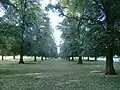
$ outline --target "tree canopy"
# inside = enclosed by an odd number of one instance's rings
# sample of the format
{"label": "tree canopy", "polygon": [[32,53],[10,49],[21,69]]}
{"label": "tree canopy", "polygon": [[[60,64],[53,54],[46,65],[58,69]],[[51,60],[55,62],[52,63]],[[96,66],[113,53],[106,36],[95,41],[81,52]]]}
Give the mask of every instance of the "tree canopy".
{"label": "tree canopy", "polygon": [[[61,53],[65,52],[64,53],[66,54],[61,54],[64,58],[64,56],[68,56],[72,53],[71,52],[77,51],[79,52],[77,56],[92,56],[96,57],[102,56],[106,56],[106,65],[105,74],[116,74],[116,73],[113,66],[113,56],[115,55],[119,55],[119,45],[120,47],[119,41],[120,43],[119,34],[119,28],[120,2],[119,0],[61,0],[57,2],[59,3],[55,5],[53,5],[49,4],[47,8],[48,9],[56,10],[56,11],[60,13],[58,14],[65,17],[62,24],[60,25],[62,33],[63,43],[61,46]],[[77,47],[78,44],[79,49],[78,47],[76,51],[76,48],[71,47],[71,44]],[[74,23],[72,24],[70,26],[70,23]],[[66,22],[66,23],[63,22],[67,21]],[[77,43],[74,42],[78,41],[77,42]],[[77,36],[76,34],[77,32]]]}
{"label": "tree canopy", "polygon": [[[20,59],[19,63],[24,63],[23,58],[24,55],[33,56],[39,56],[52,57],[57,56],[57,48],[53,34],[53,30],[50,24],[50,21],[47,12],[45,12],[42,8],[41,3],[39,2],[27,0],[18,1],[20,0],[4,1],[5,0],[1,1],[0,1],[5,8],[6,10],[5,15],[1,18],[0,25],[0,30],[2,38],[1,36],[0,38],[1,42],[2,42],[0,46],[1,50],[1,54],[6,55],[19,55],[20,53]],[[6,52],[8,53],[5,53]]]}

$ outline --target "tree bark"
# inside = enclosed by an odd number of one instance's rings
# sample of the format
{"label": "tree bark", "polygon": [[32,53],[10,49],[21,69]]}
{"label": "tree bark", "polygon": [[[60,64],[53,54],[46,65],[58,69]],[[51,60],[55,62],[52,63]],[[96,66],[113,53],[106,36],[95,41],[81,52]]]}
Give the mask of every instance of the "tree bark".
{"label": "tree bark", "polygon": [[15,55],[13,55],[13,59],[15,59]]}
{"label": "tree bark", "polygon": [[106,61],[106,65],[105,74],[108,75],[116,75],[117,74],[114,69],[113,62],[113,52],[111,47],[109,47],[107,48]]}
{"label": "tree bark", "polygon": [[87,60],[89,61],[90,60],[89,56]]}
{"label": "tree bark", "polygon": [[26,24],[25,22],[27,21],[25,21],[26,15],[26,11],[25,10],[27,6],[27,4],[26,0],[22,1],[24,2],[21,2],[21,8],[23,11],[21,13],[22,24],[21,25],[21,40],[20,53],[20,59],[19,64],[24,64],[23,57],[24,53],[23,55],[24,51],[22,50],[24,50],[23,46],[24,40],[24,32]]}
{"label": "tree bark", "polygon": [[41,56],[41,60],[43,61],[43,56]]}
{"label": "tree bark", "polygon": [[76,64],[83,64],[82,59],[81,55],[80,57],[79,55],[78,63]]}
{"label": "tree bark", "polygon": [[69,62],[70,61],[70,57],[68,57]]}
{"label": "tree bark", "polygon": [[70,61],[74,61],[74,57],[72,55],[72,60]]}
{"label": "tree bark", "polygon": [[4,55],[2,55],[2,60],[4,60]]}
{"label": "tree bark", "polygon": [[95,55],[95,61],[97,61],[97,57]]}
{"label": "tree bark", "polygon": [[23,57],[23,42],[21,42],[20,53],[20,57],[19,64],[24,64]]}
{"label": "tree bark", "polygon": [[34,56],[34,61],[37,61],[36,54]]}

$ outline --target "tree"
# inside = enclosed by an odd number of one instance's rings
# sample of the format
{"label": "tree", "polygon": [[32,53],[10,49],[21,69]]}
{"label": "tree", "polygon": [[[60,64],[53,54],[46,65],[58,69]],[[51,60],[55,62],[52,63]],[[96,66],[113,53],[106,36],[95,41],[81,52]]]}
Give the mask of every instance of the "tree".
{"label": "tree", "polygon": [[[99,24],[102,32],[102,37],[106,37],[103,39],[101,39],[103,43],[105,44],[100,46],[103,46],[99,49],[105,49],[100,52],[104,51],[104,55],[106,56],[106,67],[105,74],[108,75],[112,75],[116,74],[116,73],[113,66],[113,56],[115,53],[113,49],[116,45],[115,42],[117,43],[119,42],[119,37],[114,37],[116,36],[115,32],[120,32],[117,30],[115,30],[115,27],[118,27],[119,17],[120,4],[119,0],[78,0],[61,0],[58,4],[58,5],[52,7],[52,5],[48,5],[49,7],[56,8],[60,13],[60,15],[65,16],[65,17],[74,19],[81,22],[83,20],[87,21],[88,22],[86,23],[91,22],[89,23],[94,22],[96,26],[96,24]],[[101,43],[97,44],[94,42],[92,42],[90,46],[94,44],[96,48],[97,47],[98,49],[98,47],[100,44]],[[68,10],[67,11],[67,14],[64,13],[64,9]],[[101,34],[96,34],[97,36],[101,38],[100,35]],[[91,51],[89,47],[87,47],[88,50],[86,51]],[[74,14],[70,12],[73,11],[74,11]],[[91,34],[90,37],[92,37]],[[114,40],[116,41],[114,42],[113,42]],[[94,34],[96,33],[95,31]],[[89,41],[91,40],[86,40]],[[68,5],[65,5],[66,4]]]}
{"label": "tree", "polygon": [[[1,26],[3,26],[2,31],[2,32],[4,31],[8,36],[9,37],[13,38],[12,41],[12,43],[10,43],[10,54],[20,54],[20,59],[19,63],[24,63],[23,59],[23,55],[28,55],[32,56],[34,55],[36,62],[36,56],[43,56],[41,57],[48,55],[45,51],[46,51],[44,47],[45,43],[48,44],[48,39],[53,41],[51,42],[52,46],[48,45],[47,46],[52,49],[49,55],[54,52],[55,53],[57,53],[57,47],[56,49],[54,38],[52,36],[53,33],[51,28],[50,25],[49,19],[47,13],[46,14],[42,8],[41,9],[41,4],[39,2],[35,2],[27,0],[19,1],[20,0],[15,0],[13,1],[9,1],[10,4],[6,3],[8,2],[2,2],[6,9],[7,10],[4,16],[3,18],[2,16]],[[9,29],[11,30],[5,30],[5,28]],[[11,28],[7,27],[9,26],[13,27]],[[52,47],[55,47],[53,50]],[[5,24],[5,25],[2,24],[6,23]]]}

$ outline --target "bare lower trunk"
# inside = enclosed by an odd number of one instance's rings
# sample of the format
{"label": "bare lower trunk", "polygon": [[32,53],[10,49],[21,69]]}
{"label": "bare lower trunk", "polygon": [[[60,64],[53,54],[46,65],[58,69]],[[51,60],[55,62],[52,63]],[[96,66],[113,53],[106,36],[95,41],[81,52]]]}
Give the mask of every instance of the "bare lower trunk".
{"label": "bare lower trunk", "polygon": [[69,62],[70,61],[70,57],[68,57]]}
{"label": "bare lower trunk", "polygon": [[72,60],[70,61],[74,61],[74,57],[72,55]]}
{"label": "bare lower trunk", "polygon": [[95,55],[95,61],[97,61],[97,57]]}
{"label": "bare lower trunk", "polygon": [[23,57],[23,42],[21,42],[20,53],[20,57],[19,64],[24,64]]}
{"label": "bare lower trunk", "polygon": [[13,59],[15,59],[15,55],[13,55]]}
{"label": "bare lower trunk", "polygon": [[4,55],[2,55],[2,60],[4,60]]}
{"label": "bare lower trunk", "polygon": [[34,61],[37,61],[36,54],[34,56]]}
{"label": "bare lower trunk", "polygon": [[89,56],[87,60],[89,61],[90,60]]}
{"label": "bare lower trunk", "polygon": [[82,59],[81,55],[80,57],[79,55],[78,63],[76,64],[83,64]]}
{"label": "bare lower trunk", "polygon": [[106,61],[106,67],[105,71],[106,69],[105,74],[108,75],[116,75],[117,73],[115,71],[113,64],[113,52],[111,47],[109,47],[107,48]]}
{"label": "bare lower trunk", "polygon": [[41,56],[41,60],[43,61],[43,56]]}

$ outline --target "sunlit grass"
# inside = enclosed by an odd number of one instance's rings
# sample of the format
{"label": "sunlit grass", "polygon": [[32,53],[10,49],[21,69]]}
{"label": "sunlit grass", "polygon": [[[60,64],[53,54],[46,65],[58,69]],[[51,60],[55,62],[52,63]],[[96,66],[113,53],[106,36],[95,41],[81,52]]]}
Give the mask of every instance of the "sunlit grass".
{"label": "sunlit grass", "polygon": [[[34,63],[31,58],[28,64],[18,64],[15,62],[10,62],[6,64],[0,64],[0,90],[119,90],[120,86],[120,76],[105,76],[103,72],[104,72],[104,68],[105,66],[104,61],[84,61],[84,63],[83,65],[79,65],[75,63],[77,62],[71,62],[64,60],[58,59],[60,60],[51,59],[45,60],[42,62],[38,61],[35,63]],[[120,74],[120,67],[119,63],[115,63],[115,67],[116,71]],[[30,63],[32,64],[29,64]]]}

